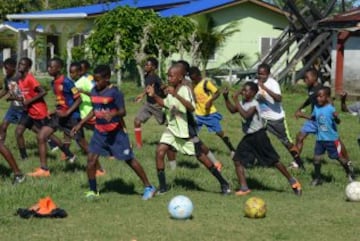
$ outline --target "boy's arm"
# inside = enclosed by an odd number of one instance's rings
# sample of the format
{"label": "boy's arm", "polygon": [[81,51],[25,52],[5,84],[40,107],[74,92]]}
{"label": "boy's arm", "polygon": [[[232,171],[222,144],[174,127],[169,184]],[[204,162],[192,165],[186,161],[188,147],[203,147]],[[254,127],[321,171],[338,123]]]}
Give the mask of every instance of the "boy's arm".
{"label": "boy's arm", "polygon": [[341,111],[344,112],[350,112],[347,106],[346,101],[347,96],[347,92],[344,92],[340,94],[341,102]]}
{"label": "boy's arm", "polygon": [[245,119],[252,117],[257,111],[256,107],[254,106],[248,109],[247,111],[243,109],[241,105],[240,104],[238,97],[241,93],[241,90],[240,92],[236,92],[233,96],[233,99],[235,103],[237,109],[241,116]]}
{"label": "boy's arm", "polygon": [[153,85],[148,85],[145,90],[145,94],[146,94],[154,99],[156,103],[162,107],[165,107],[164,101],[160,96],[156,95],[155,90]]}
{"label": "boy's arm", "polygon": [[225,102],[226,106],[230,113],[234,114],[235,113],[238,111],[236,107],[236,106],[233,105],[230,101],[228,97],[229,91],[226,87],[223,91],[223,95]]}
{"label": "boy's arm", "polygon": [[68,116],[78,108],[82,101],[80,97],[78,97],[67,111],[65,111],[57,110],[56,113],[59,117],[66,117]]}
{"label": "boy's arm", "polygon": [[0,99],[3,98],[7,93],[8,95],[8,91],[5,89],[1,89],[0,92]]}
{"label": "boy's arm", "polygon": [[[195,110],[195,109],[192,103],[184,98],[182,96],[178,95],[177,90],[174,90],[176,89],[170,86],[168,88],[168,94],[170,94],[172,95],[179,100],[181,104],[185,107],[187,111],[192,112],[196,111]],[[191,92],[190,90],[190,94],[192,94]]]}
{"label": "boy's arm", "polygon": [[77,133],[76,132],[80,130],[84,124],[93,118],[94,116],[95,115],[93,110],[91,110],[85,118],[81,119],[81,120],[77,125],[73,127],[70,134],[73,136]]}
{"label": "boy's arm", "polygon": [[35,87],[35,92],[39,93],[34,97],[30,99],[27,100],[16,98],[16,100],[21,101],[23,101],[24,106],[26,106],[32,104],[32,103],[37,101],[44,97],[47,93],[45,89],[40,86],[36,86],[38,87]]}
{"label": "boy's arm", "polygon": [[310,97],[308,97],[302,105],[296,110],[295,115],[296,118],[300,118],[302,114],[301,110],[308,106],[309,104],[310,106],[311,100],[310,102]]}
{"label": "boy's arm", "polygon": [[258,82],[259,87],[268,93],[276,102],[280,102],[282,101],[282,97],[281,94],[277,94],[268,88],[264,85],[264,82],[260,81],[259,81]]}
{"label": "boy's arm", "polygon": [[333,114],[334,120],[336,124],[340,124],[341,122],[340,118],[339,117],[337,112],[334,112]]}

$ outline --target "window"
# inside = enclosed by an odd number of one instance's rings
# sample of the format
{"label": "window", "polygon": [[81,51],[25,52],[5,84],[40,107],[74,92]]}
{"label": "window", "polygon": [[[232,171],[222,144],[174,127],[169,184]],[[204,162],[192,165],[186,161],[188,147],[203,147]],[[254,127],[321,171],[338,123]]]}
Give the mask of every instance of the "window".
{"label": "window", "polygon": [[83,45],[83,44],[85,40],[85,36],[82,34],[78,34],[74,36],[73,39],[74,43],[74,47],[80,46]]}
{"label": "window", "polygon": [[260,50],[261,58],[265,56],[276,43],[277,42],[277,38],[265,37],[261,37],[260,44]]}

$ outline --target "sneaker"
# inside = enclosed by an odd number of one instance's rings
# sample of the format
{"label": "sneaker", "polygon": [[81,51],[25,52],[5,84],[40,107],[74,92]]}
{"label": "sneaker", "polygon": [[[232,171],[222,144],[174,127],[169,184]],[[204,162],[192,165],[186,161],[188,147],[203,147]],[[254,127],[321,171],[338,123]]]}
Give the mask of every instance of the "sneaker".
{"label": "sneaker", "polygon": [[60,147],[56,146],[52,148],[51,148],[50,152],[54,153],[55,152],[60,149],[58,148]]}
{"label": "sneaker", "polygon": [[66,160],[68,163],[73,164],[77,158],[76,155],[71,156],[73,157],[68,157]]}
{"label": "sneaker", "polygon": [[36,170],[35,168],[35,171],[31,173],[27,173],[28,176],[37,177],[48,177],[50,176],[50,172],[49,170],[45,170],[41,168],[37,168]]}
{"label": "sneaker", "polygon": [[301,184],[297,181],[293,184],[291,184],[291,186],[295,194],[296,195],[301,196],[302,194],[302,189]]}
{"label": "sneaker", "polygon": [[100,196],[99,192],[95,192],[91,190],[89,191],[88,191],[85,193],[85,197],[88,199],[94,199],[99,197]]}
{"label": "sneaker", "polygon": [[155,194],[156,192],[156,188],[153,186],[148,186],[150,187],[145,187],[144,192],[142,198],[143,200],[147,200],[152,198]]}
{"label": "sneaker", "polygon": [[22,183],[25,179],[25,175],[21,174],[18,174],[14,176],[12,184],[14,185],[17,184]]}
{"label": "sneaker", "polygon": [[97,169],[96,171],[96,175],[95,173],[96,177],[100,177],[105,175],[106,173],[106,171],[102,169]]}
{"label": "sneaker", "polygon": [[314,178],[311,183],[312,186],[317,186],[322,185],[323,181],[321,178]]}
{"label": "sneaker", "polygon": [[249,194],[250,192],[251,194],[251,190],[249,189],[245,190],[245,191],[240,189],[234,193],[236,194],[234,195],[239,196],[244,196]]}
{"label": "sneaker", "polygon": [[294,161],[290,163],[288,167],[290,169],[299,169],[299,165]]}
{"label": "sneaker", "polygon": [[230,185],[228,184],[224,184],[226,185],[222,185],[221,188],[221,194],[226,195],[230,194],[231,192]]}
{"label": "sneaker", "polygon": [[220,172],[221,172],[222,168],[222,163],[221,162],[218,162],[214,163],[215,168]]}

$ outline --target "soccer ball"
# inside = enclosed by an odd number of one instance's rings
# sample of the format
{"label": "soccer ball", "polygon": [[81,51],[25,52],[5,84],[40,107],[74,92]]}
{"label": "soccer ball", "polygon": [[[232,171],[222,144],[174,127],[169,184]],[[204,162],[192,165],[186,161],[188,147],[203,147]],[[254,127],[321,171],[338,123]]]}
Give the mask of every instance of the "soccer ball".
{"label": "soccer ball", "polygon": [[360,201],[360,182],[350,182],[346,187],[345,193],[347,198],[347,200],[352,201]]}
{"label": "soccer ball", "polygon": [[246,217],[253,218],[264,218],[267,210],[265,202],[263,199],[256,197],[250,197],[245,203],[244,212]]}
{"label": "soccer ball", "polygon": [[178,195],[171,199],[171,200],[168,205],[168,210],[172,218],[177,219],[187,219],[191,217],[193,209],[193,205],[191,201],[188,197],[182,195]]}

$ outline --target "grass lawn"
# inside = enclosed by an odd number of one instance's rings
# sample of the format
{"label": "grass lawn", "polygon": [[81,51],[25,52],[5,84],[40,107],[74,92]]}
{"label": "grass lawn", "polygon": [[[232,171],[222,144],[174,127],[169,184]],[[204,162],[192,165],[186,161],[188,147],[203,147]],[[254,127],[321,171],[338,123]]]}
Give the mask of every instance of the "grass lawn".
{"label": "grass lawn", "polygon": [[[253,168],[247,170],[249,185],[253,191],[249,196],[259,196],[267,202],[268,210],[266,218],[257,220],[249,219],[243,216],[244,201],[249,197],[221,196],[219,185],[209,172],[192,157],[178,155],[178,168],[174,171],[166,170],[167,180],[172,189],[164,195],[155,197],[148,201],[141,201],[142,184],[133,172],[123,163],[105,158],[100,159],[107,173],[105,177],[97,178],[101,194],[100,199],[92,202],[85,199],[84,194],[88,187],[85,169],[86,157],[81,154],[77,146],[73,143],[72,148],[79,156],[78,162],[71,166],[59,160],[60,153],[49,153],[49,166],[53,174],[50,178],[42,179],[27,178],[25,183],[15,186],[11,185],[10,171],[4,160],[0,163],[0,240],[119,240],[130,241],[187,240],[191,241],[230,240],[348,240],[360,240],[358,233],[360,221],[360,203],[345,202],[344,191],[347,182],[343,170],[337,162],[327,159],[322,169],[327,181],[323,185],[315,188],[309,185],[313,168],[310,161],[306,162],[307,171],[303,173],[292,172],[303,183],[303,197],[295,196],[286,180],[275,169]],[[156,144],[164,127],[158,125],[152,118],[143,128],[144,148],[135,151],[136,156],[144,167],[152,184],[158,185],[154,160]],[[66,210],[70,216],[64,219],[34,219],[25,220],[13,215],[17,208],[32,206],[40,197],[51,196],[58,206]],[[359,148],[356,141],[359,130],[358,118],[345,114],[341,114],[342,123],[339,127],[340,134],[346,145],[358,173],[359,167]],[[217,137],[203,129],[200,134],[203,140],[224,164],[223,174],[231,183],[233,189],[237,188],[237,182],[232,162],[225,146]],[[171,198],[180,194],[190,197],[194,205],[193,220],[176,221],[169,218],[166,207]],[[292,116],[295,110],[305,99],[305,90],[302,86],[293,93],[285,92],[283,101],[287,115],[288,124],[293,137],[301,127],[303,120],[297,120]],[[219,112],[225,116],[221,124],[235,146],[242,137],[241,124],[239,115],[230,115],[225,108],[222,97],[216,102]],[[141,104],[132,103],[133,98],[143,90],[126,82],[122,87],[127,105],[126,121],[131,141],[134,142],[133,129],[133,120]],[[27,131],[26,138],[30,158],[27,162],[17,161],[24,172],[29,172],[39,165],[37,145],[35,135]],[[273,143],[279,153],[284,164],[288,165],[291,161],[290,156],[277,139],[271,137]],[[311,135],[306,141],[303,152],[303,160],[311,160],[315,139]],[[14,153],[15,157],[19,158],[14,135],[13,125],[8,131],[6,143]],[[9,103],[1,101],[2,116],[5,112]],[[49,93],[47,98],[51,103],[54,97]],[[88,138],[92,134],[87,132]]]}

